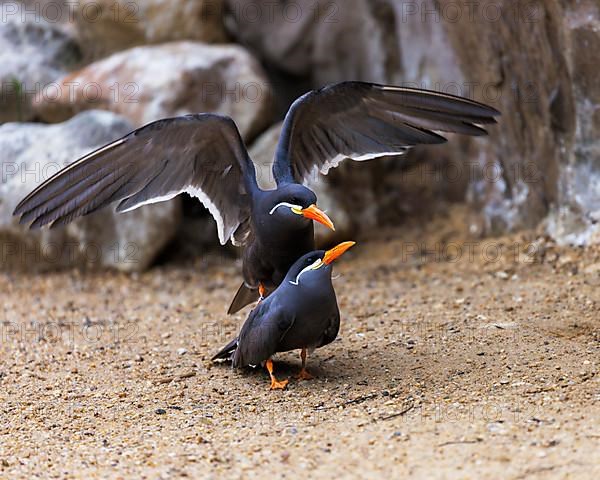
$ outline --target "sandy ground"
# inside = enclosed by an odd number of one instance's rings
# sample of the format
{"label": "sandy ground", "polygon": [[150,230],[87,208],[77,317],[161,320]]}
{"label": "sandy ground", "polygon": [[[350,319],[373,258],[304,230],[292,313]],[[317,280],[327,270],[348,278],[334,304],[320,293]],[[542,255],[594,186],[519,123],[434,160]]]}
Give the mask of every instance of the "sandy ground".
{"label": "sandy ground", "polygon": [[[239,280],[239,263],[213,255],[186,266],[161,266],[142,275],[61,273],[38,276],[0,274],[2,297],[0,468],[2,478],[176,478],[268,478],[267,474],[285,477],[437,478],[600,478],[600,249],[558,248],[532,232],[505,238],[465,243],[465,232],[453,221],[437,220],[426,227],[380,232],[375,240],[360,243],[339,262],[335,282],[342,315],[341,333],[334,343],[314,353],[308,363],[317,380],[291,383],[286,391],[269,392],[266,373],[259,369],[239,372],[209,364],[210,355],[235,334],[247,312],[228,319],[224,312]],[[296,352],[279,356],[278,374],[290,377],[300,368]]]}

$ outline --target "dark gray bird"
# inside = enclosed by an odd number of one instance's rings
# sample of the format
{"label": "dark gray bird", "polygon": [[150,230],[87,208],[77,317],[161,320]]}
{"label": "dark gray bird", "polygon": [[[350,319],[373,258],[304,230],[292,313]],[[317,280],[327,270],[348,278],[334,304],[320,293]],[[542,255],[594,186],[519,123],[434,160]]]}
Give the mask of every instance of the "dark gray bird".
{"label": "dark gray bird", "polygon": [[275,353],[301,349],[302,368],[297,378],[308,379],[313,377],[305,370],[307,351],[327,345],[335,339],[339,331],[340,315],[336,297],[332,282],[332,262],[356,243],[346,241],[327,251],[314,251],[304,255],[293,264],[282,283],[265,299],[259,302],[249,315],[238,336],[213,357],[213,361],[220,359],[232,359],[233,368],[239,368],[251,365],[265,364],[271,378],[271,389],[283,389],[289,380],[278,381],[273,372],[273,363],[271,358]]}
{"label": "dark gray bird", "polygon": [[228,312],[233,313],[280,285],[289,268],[300,256],[315,249],[312,219],[333,229],[332,221],[317,207],[315,194],[302,184],[315,174],[326,173],[346,158],[361,161],[387,155],[400,155],[416,144],[438,144],[447,140],[433,131],[451,132],[469,135],[482,135],[487,132],[477,125],[494,123],[499,112],[490,107],[468,99],[430,91],[358,82],[344,82],[307,93],[295,101],[286,116],[274,159],[273,173],[278,188],[265,192],[257,186],[255,169],[234,123],[230,118],[212,114],[193,114],[153,122],[77,160],[40,185],[17,206],[14,213],[33,228],[45,225],[59,226],[118,201],[116,211],[125,212],[146,204],[167,200],[183,192],[199,198],[215,219],[221,244],[229,241],[243,247],[243,281]]}

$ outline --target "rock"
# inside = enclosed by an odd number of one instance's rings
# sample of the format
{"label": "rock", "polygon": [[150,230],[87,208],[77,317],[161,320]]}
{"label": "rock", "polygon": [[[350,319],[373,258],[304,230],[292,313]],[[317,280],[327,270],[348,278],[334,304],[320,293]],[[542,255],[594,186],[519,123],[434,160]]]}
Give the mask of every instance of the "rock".
{"label": "rock", "polygon": [[109,112],[89,111],[80,114],[64,124],[53,125],[8,123],[0,126],[0,246],[0,267],[21,270],[44,270],[75,266],[98,268],[108,267],[124,271],[139,271],[148,267],[163,248],[171,239],[176,231],[180,212],[180,199],[146,206],[125,214],[116,214],[112,209],[108,208],[77,220],[63,228],[30,231],[24,226],[19,225],[12,213],[17,203],[43,181],[63,167],[86,153],[127,133],[133,126],[125,119]]}
{"label": "rock", "polygon": [[23,11],[25,12],[29,19],[44,19],[54,24],[58,24],[70,31],[74,31],[73,25],[75,13],[75,9],[78,3],[71,0],[20,0],[20,2],[10,2],[14,4],[18,3],[22,4]]}
{"label": "rock", "polygon": [[[355,229],[350,216],[343,205],[339,202],[328,184],[325,175],[310,181],[308,185],[317,195],[319,207],[330,214],[336,228],[335,232],[315,222],[315,236],[317,245],[322,246],[330,245],[336,242],[346,240],[351,236]],[[260,187],[264,189],[275,189],[275,182],[271,170],[277,143],[283,123],[278,123],[264,133],[253,143],[249,149],[250,156],[255,163],[257,170],[257,179]]]}
{"label": "rock", "polygon": [[73,3],[73,19],[78,38],[87,57],[91,59],[97,59],[124,49],[147,44],[156,44],[180,40],[191,40],[212,43],[224,43],[227,39],[222,20],[222,0],[145,0],[141,2],[126,0],[82,0]]}
{"label": "rock", "polygon": [[600,46],[600,12],[595,1],[589,0],[572,3],[557,0],[528,2],[486,1],[469,6],[446,0],[438,2],[428,0],[412,6],[398,5],[396,11],[399,37],[402,42],[402,67],[409,81],[416,81],[422,86],[472,97],[491,104],[504,113],[496,127],[490,128],[490,137],[469,143],[468,200],[480,214],[474,230],[483,235],[534,227],[550,213],[547,230],[561,243],[583,244],[600,241],[600,190],[590,186],[599,184],[600,178],[600,103],[596,64],[597,50]]}
{"label": "rock", "polygon": [[597,60],[600,47],[600,12],[596,3],[587,1],[579,4],[568,9],[564,24],[569,34],[571,48],[565,54],[573,82],[572,91],[575,107],[575,124],[569,133],[574,136],[572,149],[567,154],[567,162],[561,162],[559,169],[558,200],[551,212],[548,224],[548,231],[560,245],[583,245],[600,242],[600,87],[597,81]]}
{"label": "rock", "polygon": [[271,113],[271,96],[269,86],[260,66],[243,48],[235,46],[213,46],[191,42],[177,42],[154,46],[137,47],[111,56],[88,66],[62,79],[59,95],[41,94],[36,97],[36,109],[41,118],[49,122],[63,121],[80,111],[95,108],[105,109],[123,115],[138,126],[160,118],[199,112],[214,112],[231,116],[236,122],[244,138],[252,138],[269,124]]}
{"label": "rock", "polygon": [[0,14],[2,18],[0,25],[0,123],[12,121],[27,121],[33,118],[31,103],[37,92],[50,87],[52,83],[62,77],[80,61],[80,53],[75,40],[56,25],[41,18],[35,18],[35,21],[29,21],[32,17],[26,14],[23,6],[16,2],[0,3]]}
{"label": "rock", "polygon": [[398,47],[394,40],[393,10],[387,1],[378,0],[367,2],[360,0],[349,0],[342,5],[328,0],[301,0],[293,2],[273,2],[269,0],[226,0],[230,16],[226,23],[230,33],[264,60],[287,73],[311,77],[315,86],[348,79],[378,81],[388,80],[392,71],[397,71]]}

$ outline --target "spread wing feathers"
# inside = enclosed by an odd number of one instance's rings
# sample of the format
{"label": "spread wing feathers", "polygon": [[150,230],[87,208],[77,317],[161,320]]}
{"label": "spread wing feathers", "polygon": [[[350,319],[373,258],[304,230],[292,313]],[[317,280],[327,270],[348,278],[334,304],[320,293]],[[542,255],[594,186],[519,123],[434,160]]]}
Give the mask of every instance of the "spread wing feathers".
{"label": "spread wing feathers", "polygon": [[77,217],[85,215],[119,200],[117,211],[122,212],[132,210],[142,205],[168,200],[183,192],[199,198],[216,220],[220,240],[223,245],[241,227],[239,234],[245,230],[249,214],[246,196],[256,183],[253,165],[233,120],[214,114],[196,114],[160,120],[140,128],[120,139],[88,154],[65,168],[39,186],[16,207],[14,214],[21,215],[21,223],[32,222],[30,227],[35,228],[51,223],[53,227],[68,223]]}
{"label": "spread wing feathers", "polygon": [[434,131],[449,132],[475,136],[488,133],[478,125],[496,123],[494,117],[500,114],[497,110],[483,104],[461,97],[426,90],[389,86],[360,82],[344,82],[307,93],[295,101],[286,116],[277,148],[273,171],[276,182],[304,181],[317,172],[325,174],[346,158],[361,161],[387,155],[401,155],[414,145],[444,143],[446,139]]}
{"label": "spread wing feathers", "polygon": [[233,358],[233,366],[237,368],[249,365],[257,365],[266,360],[276,353],[281,340],[294,323],[294,318],[284,313],[282,309],[278,308],[275,301],[271,301],[272,297],[268,297],[257,305],[251,312],[243,326],[238,337],[238,342]]}

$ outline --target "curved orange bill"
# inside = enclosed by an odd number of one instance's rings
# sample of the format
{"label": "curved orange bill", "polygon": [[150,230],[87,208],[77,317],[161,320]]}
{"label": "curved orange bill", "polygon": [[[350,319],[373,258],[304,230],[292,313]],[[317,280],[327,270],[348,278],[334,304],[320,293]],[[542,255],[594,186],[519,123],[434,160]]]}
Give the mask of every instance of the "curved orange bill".
{"label": "curved orange bill", "polygon": [[327,215],[314,204],[313,204],[308,207],[301,210],[301,214],[305,217],[316,221],[322,224],[335,231],[335,228],[333,223]]}
{"label": "curved orange bill", "polygon": [[323,263],[327,265],[329,264],[339,257],[356,243],[352,241],[348,241],[339,244],[326,252],[323,258]]}

